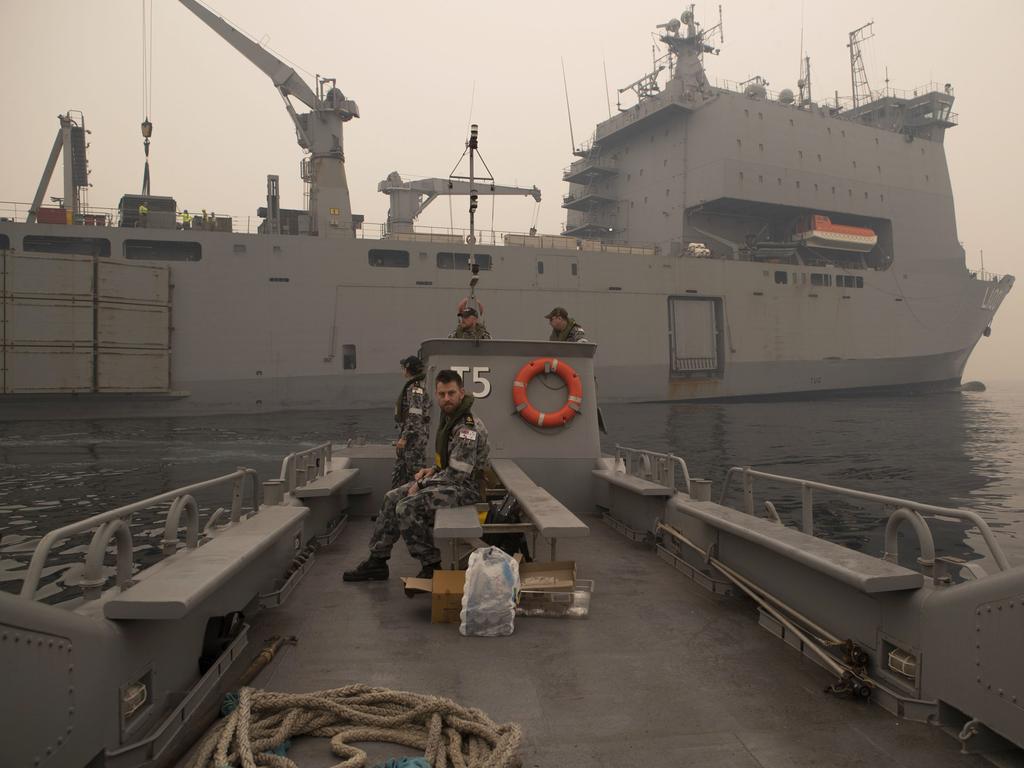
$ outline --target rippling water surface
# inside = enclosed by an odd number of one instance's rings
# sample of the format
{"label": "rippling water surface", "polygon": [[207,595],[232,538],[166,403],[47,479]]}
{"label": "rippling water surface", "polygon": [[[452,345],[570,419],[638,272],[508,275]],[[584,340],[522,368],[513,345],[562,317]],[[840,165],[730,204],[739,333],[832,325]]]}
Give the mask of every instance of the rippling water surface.
{"label": "rippling water surface", "polygon": [[[693,475],[713,479],[716,499],[727,467],[740,465],[939,505],[970,508],[983,514],[1012,563],[1024,563],[1024,381],[991,384],[987,392],[934,394],[914,397],[868,397],[768,403],[611,405],[602,408],[611,433],[603,439],[607,453],[618,444],[675,453],[685,458]],[[90,515],[245,466],[257,469],[263,478],[277,475],[283,455],[329,440],[340,441],[360,435],[373,442],[394,439],[390,411],[381,409],[173,419],[135,419],[63,422],[17,422],[0,425],[0,590],[17,591],[35,543],[45,532]],[[819,496],[815,506],[816,533],[873,554],[879,552],[886,513],[879,507]],[[52,600],[74,594],[88,539],[79,536],[58,547],[44,572],[42,593]],[[987,549],[976,533],[954,520],[932,520],[939,552],[987,562]],[[162,514],[160,509],[136,515],[131,532],[138,562],[147,563],[158,557]],[[785,520],[799,519],[799,500],[791,491],[759,482],[757,500],[772,499]],[[207,494],[197,496],[204,516],[225,499]]]}

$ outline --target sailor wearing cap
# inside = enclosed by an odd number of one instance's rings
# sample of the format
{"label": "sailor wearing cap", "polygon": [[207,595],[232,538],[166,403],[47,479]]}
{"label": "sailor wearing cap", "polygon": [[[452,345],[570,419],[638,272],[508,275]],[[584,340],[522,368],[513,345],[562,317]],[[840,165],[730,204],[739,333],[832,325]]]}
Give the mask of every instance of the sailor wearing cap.
{"label": "sailor wearing cap", "polygon": [[550,337],[550,341],[584,342],[589,343],[585,335],[585,329],[569,316],[567,310],[562,307],[556,307],[544,316],[549,320],[552,330]]}
{"label": "sailor wearing cap", "polygon": [[[476,307],[471,305],[465,298],[460,304],[458,310],[459,323],[455,329],[449,334],[449,338],[458,339],[490,339],[491,337],[485,325],[479,318],[480,313]],[[483,305],[479,305],[481,310]]]}
{"label": "sailor wearing cap", "polygon": [[416,473],[423,465],[429,430],[431,399],[424,385],[425,376],[422,362],[417,356],[409,356],[400,361],[406,381],[396,402],[394,415],[400,434],[396,444],[396,458],[393,469],[391,487],[395,488],[411,481]]}

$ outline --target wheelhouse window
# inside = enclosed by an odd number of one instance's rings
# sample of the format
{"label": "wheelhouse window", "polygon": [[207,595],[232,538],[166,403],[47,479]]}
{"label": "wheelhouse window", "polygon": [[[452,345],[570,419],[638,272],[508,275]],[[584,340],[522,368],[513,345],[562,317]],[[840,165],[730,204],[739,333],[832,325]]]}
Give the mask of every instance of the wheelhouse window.
{"label": "wheelhouse window", "polygon": [[202,256],[201,244],[197,242],[183,241],[133,240],[129,239],[124,242],[124,257],[131,260],[174,261],[193,262],[201,260]]}
{"label": "wheelhouse window", "polygon": [[774,282],[777,284],[788,284],[788,273],[784,271],[776,271],[774,274]]}
{"label": "wheelhouse window", "polygon": [[[441,269],[464,269],[468,270],[470,267],[469,261],[470,255],[469,253],[437,252],[437,267]],[[475,259],[480,270],[490,270],[492,267],[492,258],[490,254],[474,254]]]}
{"label": "wheelhouse window", "polygon": [[830,274],[818,273],[811,273],[811,285],[814,286],[830,287],[832,283],[831,276]]}
{"label": "wheelhouse window", "polygon": [[111,247],[109,239],[103,238],[56,236],[58,235],[46,236],[27,235],[23,240],[23,250],[27,252],[39,252],[90,256],[109,257],[111,252]]}
{"label": "wheelhouse window", "polygon": [[404,250],[380,249],[370,249],[368,253],[368,264],[373,267],[398,268],[405,268],[409,267],[410,261],[409,252]]}
{"label": "wheelhouse window", "polygon": [[9,238],[6,234],[0,233],[0,250],[8,250],[10,247],[10,242]]}

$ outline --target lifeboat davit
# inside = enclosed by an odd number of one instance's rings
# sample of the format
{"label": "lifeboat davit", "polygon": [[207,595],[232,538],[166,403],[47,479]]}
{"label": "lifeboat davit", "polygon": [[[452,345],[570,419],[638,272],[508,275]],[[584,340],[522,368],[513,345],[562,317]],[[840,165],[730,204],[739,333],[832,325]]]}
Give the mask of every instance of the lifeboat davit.
{"label": "lifeboat davit", "polygon": [[805,229],[796,233],[793,239],[809,247],[816,248],[862,253],[870,252],[877,243],[878,239],[875,231],[869,228],[835,224],[826,216],[814,214],[810,217],[809,226]]}

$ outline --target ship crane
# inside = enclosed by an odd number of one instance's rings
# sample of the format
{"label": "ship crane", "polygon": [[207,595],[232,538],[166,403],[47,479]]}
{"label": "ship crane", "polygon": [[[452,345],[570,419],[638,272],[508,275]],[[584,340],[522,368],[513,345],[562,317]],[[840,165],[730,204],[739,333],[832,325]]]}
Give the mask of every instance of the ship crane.
{"label": "ship crane", "polygon": [[[268,76],[276,87],[295,126],[298,144],[310,154],[302,163],[303,178],[309,185],[309,211],[312,231],[321,236],[354,237],[350,197],[345,171],[343,147],[343,123],[359,116],[358,106],[337,88],[335,79],[316,76],[316,92],[291,67],[196,0],[178,0],[189,10]],[[312,111],[299,115],[290,101],[291,96]]]}
{"label": "ship crane", "polygon": [[541,199],[541,191],[535,186],[529,188],[497,185],[488,183],[472,185],[468,182],[438,178],[431,178],[405,181],[396,170],[378,184],[378,191],[389,196],[390,204],[387,221],[388,234],[413,233],[415,220],[438,196],[470,196],[475,185],[477,194],[530,196],[539,203]]}

